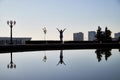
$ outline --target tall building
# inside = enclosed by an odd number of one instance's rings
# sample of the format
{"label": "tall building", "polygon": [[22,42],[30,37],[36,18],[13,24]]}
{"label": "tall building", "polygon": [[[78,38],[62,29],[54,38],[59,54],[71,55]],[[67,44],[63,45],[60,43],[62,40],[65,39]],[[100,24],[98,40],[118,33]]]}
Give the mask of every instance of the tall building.
{"label": "tall building", "polygon": [[81,32],[77,33],[73,33],[73,40],[76,41],[83,41],[84,39],[84,34]]}
{"label": "tall building", "polygon": [[94,31],[89,31],[88,34],[88,41],[94,41],[96,39],[95,35],[96,37],[96,32]]}
{"label": "tall building", "polygon": [[120,36],[120,32],[116,33],[114,35],[115,40],[116,39],[117,41]]}

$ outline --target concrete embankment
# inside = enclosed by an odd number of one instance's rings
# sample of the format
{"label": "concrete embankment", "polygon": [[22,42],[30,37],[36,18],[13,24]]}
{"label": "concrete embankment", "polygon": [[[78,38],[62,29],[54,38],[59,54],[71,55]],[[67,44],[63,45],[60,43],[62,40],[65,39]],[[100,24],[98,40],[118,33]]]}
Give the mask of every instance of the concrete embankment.
{"label": "concrete embankment", "polygon": [[49,50],[66,50],[81,49],[93,49],[104,48],[119,49],[120,49],[120,44],[118,43],[101,43],[103,44],[97,43],[63,43],[65,44],[59,43],[53,43],[51,44],[33,44],[19,45],[10,45],[0,46],[0,53],[11,52],[17,52],[30,51],[34,51]]}

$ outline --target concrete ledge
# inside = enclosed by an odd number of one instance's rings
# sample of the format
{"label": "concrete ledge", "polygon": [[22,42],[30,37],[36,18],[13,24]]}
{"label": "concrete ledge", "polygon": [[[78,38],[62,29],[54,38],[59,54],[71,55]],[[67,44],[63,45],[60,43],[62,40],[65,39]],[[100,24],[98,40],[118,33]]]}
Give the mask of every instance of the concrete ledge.
{"label": "concrete ledge", "polygon": [[81,49],[93,49],[104,48],[119,49],[120,49],[120,44],[118,43],[101,43],[103,44],[97,43],[67,43],[63,44],[59,43],[54,44],[55,43],[51,44],[33,44],[19,45],[10,45],[0,46],[0,53],[12,52],[16,52],[31,51],[35,51],[50,50],[66,50]]}

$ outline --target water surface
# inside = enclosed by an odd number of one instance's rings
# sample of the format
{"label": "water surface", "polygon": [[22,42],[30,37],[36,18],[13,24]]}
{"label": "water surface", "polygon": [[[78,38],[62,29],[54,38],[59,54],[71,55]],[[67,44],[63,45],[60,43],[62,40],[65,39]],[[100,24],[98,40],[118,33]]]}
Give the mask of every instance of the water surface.
{"label": "water surface", "polygon": [[8,67],[8,65],[10,65],[11,58],[11,54],[10,53],[0,54],[0,80],[94,80],[120,80],[120,52],[116,49],[112,50],[111,49],[111,54],[107,59],[106,61],[105,54],[102,54],[101,60],[99,61],[95,52],[97,50],[66,50],[60,51],[62,50],[45,51],[41,51],[25,52],[12,53],[12,63],[17,66],[13,66],[13,68]]}

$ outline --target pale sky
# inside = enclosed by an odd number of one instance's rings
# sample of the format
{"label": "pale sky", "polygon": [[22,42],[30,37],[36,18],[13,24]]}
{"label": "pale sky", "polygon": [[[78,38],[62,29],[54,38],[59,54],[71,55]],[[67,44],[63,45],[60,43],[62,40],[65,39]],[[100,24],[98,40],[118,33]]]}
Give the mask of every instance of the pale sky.
{"label": "pale sky", "polygon": [[67,28],[65,32],[64,33],[64,40],[72,40],[73,38],[73,33],[78,32],[83,32],[86,40],[88,37],[88,31],[96,31],[99,25],[104,31],[104,29],[107,25],[109,30],[110,29],[112,32],[112,36],[113,36],[115,32],[120,32],[120,1],[118,0],[0,0],[0,37],[8,37],[10,36],[9,27],[6,22],[8,21],[6,20],[14,20],[16,21],[16,25],[13,28],[13,36],[16,37],[32,37],[33,40],[43,40],[44,38],[44,34],[42,30],[43,27],[46,27],[48,32],[47,33],[47,39],[50,40],[59,40],[59,32],[55,29],[58,28],[62,29]]}

